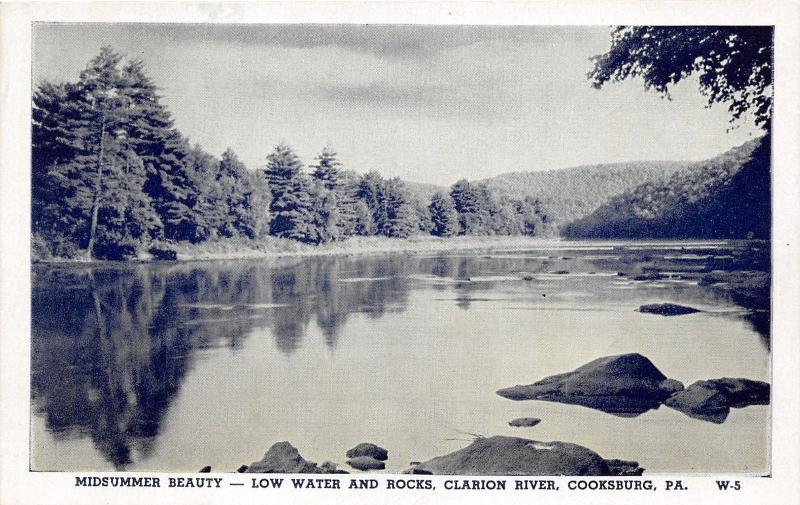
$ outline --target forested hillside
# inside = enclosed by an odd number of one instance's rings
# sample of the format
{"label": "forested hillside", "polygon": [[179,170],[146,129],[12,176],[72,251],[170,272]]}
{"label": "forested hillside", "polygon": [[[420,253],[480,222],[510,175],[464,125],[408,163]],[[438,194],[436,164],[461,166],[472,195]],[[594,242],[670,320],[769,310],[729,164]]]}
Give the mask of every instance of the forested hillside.
{"label": "forested hillside", "polygon": [[418,234],[450,235],[542,235],[549,231],[549,220],[536,199],[495,196],[486,186],[462,180],[438,193],[431,185],[407,184],[399,178],[385,178],[375,170],[362,175],[346,168],[332,147],[324,147],[307,166],[288,145],[280,144],[265,154],[265,165],[248,169],[229,148],[217,159],[177,130],[141,60],[126,61],[107,46],[82,71],[76,83],[40,83],[35,89],[32,107],[32,247],[35,260],[49,257],[122,260],[137,257],[175,258],[175,244],[241,237],[256,240],[269,236],[315,244],[342,240],[353,235],[403,238]]}
{"label": "forested hillside", "polygon": [[694,164],[686,170],[677,172],[664,183],[645,183],[613,199],[590,214],[562,228],[562,236],[575,238],[769,238],[771,217],[770,198],[770,136],[765,136],[748,142],[712,159]]}
{"label": "forested hillside", "polygon": [[638,161],[581,166],[555,170],[506,173],[483,181],[493,192],[513,198],[520,199],[530,197],[537,198],[556,226],[566,224],[589,214],[612,198],[647,182],[656,183],[667,180],[672,174],[689,166],[692,162],[658,161]]}

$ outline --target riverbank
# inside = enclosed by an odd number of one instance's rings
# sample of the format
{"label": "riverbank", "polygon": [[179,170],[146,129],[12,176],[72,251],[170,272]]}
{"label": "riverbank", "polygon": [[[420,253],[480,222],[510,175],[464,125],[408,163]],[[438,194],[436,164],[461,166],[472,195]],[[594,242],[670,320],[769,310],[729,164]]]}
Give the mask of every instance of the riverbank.
{"label": "riverbank", "polygon": [[[523,236],[476,236],[440,237],[420,235],[404,239],[375,236],[367,237],[351,237],[343,241],[317,245],[307,244],[292,240],[272,237],[257,240],[237,238],[210,240],[196,244],[186,243],[173,243],[159,247],[176,252],[174,261],[198,261],[251,259],[302,256],[401,254],[423,254],[449,252],[486,252],[504,250],[522,250],[573,247],[579,248],[598,243],[611,247],[624,244],[631,241],[583,241],[555,238],[543,238]],[[103,260],[89,260],[81,258],[44,257],[34,252],[31,260],[36,263],[83,263],[102,262]],[[693,246],[712,247],[723,245],[727,241],[698,239],[692,242],[680,241],[680,245],[689,244]],[[159,260],[149,252],[141,251],[131,262],[146,262]],[[651,245],[664,246],[676,241],[664,240],[638,241],[639,246]]]}
{"label": "riverbank", "polygon": [[[352,237],[343,241],[317,245],[273,237],[257,240],[238,238],[211,240],[196,244],[186,243],[169,244],[168,248],[176,252],[176,261],[199,261],[266,258],[304,256],[395,254],[419,254],[460,251],[476,252],[515,249],[526,249],[554,245],[563,242],[559,239],[547,239],[517,236],[475,236],[447,237],[421,236],[404,239],[373,236],[374,237]],[[46,258],[38,257],[34,254],[33,261],[39,263],[87,263],[92,262],[83,258]],[[158,260],[151,253],[144,251],[131,260],[144,262]]]}

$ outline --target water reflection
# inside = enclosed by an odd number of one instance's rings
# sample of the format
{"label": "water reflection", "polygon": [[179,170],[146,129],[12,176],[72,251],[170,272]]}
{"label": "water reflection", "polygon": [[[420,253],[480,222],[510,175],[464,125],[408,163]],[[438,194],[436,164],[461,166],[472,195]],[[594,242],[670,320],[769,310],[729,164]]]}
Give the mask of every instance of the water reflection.
{"label": "water reflection", "polygon": [[[167,411],[202,351],[223,348],[239,353],[249,335],[260,329],[271,335],[279,352],[288,358],[301,351],[311,324],[319,326],[326,348],[334,353],[350,318],[359,313],[372,320],[407,310],[410,291],[423,288],[446,294],[461,310],[470,310],[475,302],[494,301],[499,291],[509,300],[525,300],[529,309],[540,303],[567,303],[576,311],[600,295],[606,303],[630,300],[631,290],[614,290],[617,270],[635,273],[649,266],[654,257],[598,257],[577,253],[523,253],[489,255],[393,256],[366,258],[325,257],[264,262],[253,261],[107,267],[66,267],[40,266],[34,267],[32,301],[32,401],[34,411],[45,419],[46,428],[58,438],[90,437],[99,453],[117,469],[127,469],[136,455],[147,458]],[[631,284],[636,293],[716,305],[722,299],[742,302],[713,288],[688,282],[659,287],[654,283]],[[748,311],[745,316],[769,346],[769,313]],[[685,266],[696,268],[692,261],[663,259],[669,252],[659,251],[660,268],[676,271]],[[582,290],[590,292],[595,298],[577,298]]]}
{"label": "water reflection", "polygon": [[[88,434],[104,457],[120,470],[130,463],[133,446],[145,456],[166,410],[196,356],[197,350],[224,346],[236,351],[254,328],[269,328],[279,350],[288,356],[299,349],[310,322],[314,320],[323,330],[326,346],[334,348],[349,314],[360,311],[378,318],[388,310],[403,310],[409,287],[403,278],[407,262],[397,261],[348,264],[356,269],[347,272],[341,259],[327,258],[321,261],[304,261],[272,265],[244,263],[208,266],[139,266],[128,268],[36,268],[33,281],[32,390],[34,408],[45,416],[48,429],[62,438]],[[389,276],[387,282],[339,282],[342,277],[352,275],[364,277]]]}

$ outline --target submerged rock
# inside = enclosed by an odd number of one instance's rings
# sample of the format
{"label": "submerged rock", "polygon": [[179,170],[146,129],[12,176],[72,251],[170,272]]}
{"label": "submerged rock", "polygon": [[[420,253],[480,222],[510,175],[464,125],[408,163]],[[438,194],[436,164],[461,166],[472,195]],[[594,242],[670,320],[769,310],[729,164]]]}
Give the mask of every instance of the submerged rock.
{"label": "submerged rock", "polygon": [[501,396],[514,400],[540,400],[582,405],[620,416],[636,416],[659,406],[661,402],[683,388],[682,383],[668,378],[657,369],[649,359],[637,353],[633,353],[599,358],[570,372],[551,376],[529,385],[518,385],[496,391]]}
{"label": "submerged rock", "polygon": [[385,469],[385,463],[374,458],[369,456],[359,456],[351,458],[347,462],[347,464],[352,467],[359,470],[380,470]]}
{"label": "submerged rock", "polygon": [[508,424],[513,427],[531,427],[535,426],[541,422],[541,419],[530,417],[525,417],[521,418],[518,418],[511,421]]}
{"label": "submerged rock", "polygon": [[682,315],[700,312],[700,310],[690,307],[669,303],[658,303],[654,304],[648,304],[640,306],[637,310],[642,313],[656,314],[666,316]]}
{"label": "submerged rock", "polygon": [[696,382],[664,401],[666,405],[689,416],[711,422],[718,423],[724,422],[730,412],[730,408],[741,408],[752,405],[765,405],[770,403],[770,385],[764,382],[738,378],[722,378]]}
{"label": "submerged rock", "polygon": [[353,458],[361,456],[368,456],[381,461],[388,459],[388,451],[381,447],[371,443],[361,443],[346,452],[346,456],[349,458]]}
{"label": "submerged rock", "polygon": [[633,279],[635,281],[650,281],[661,280],[667,277],[658,272],[649,272],[634,276]]}
{"label": "submerged rock", "polygon": [[495,436],[488,438],[479,438],[467,447],[422,463],[406,471],[407,473],[424,474],[463,475],[616,475],[602,457],[590,449],[575,444],[560,442],[542,442],[517,437]]}
{"label": "submerged rock", "polygon": [[265,454],[261,460],[253,463],[246,469],[246,473],[310,473],[314,474],[327,473],[332,473],[329,468],[318,467],[316,463],[306,460],[300,455],[298,450],[287,441],[275,443]]}

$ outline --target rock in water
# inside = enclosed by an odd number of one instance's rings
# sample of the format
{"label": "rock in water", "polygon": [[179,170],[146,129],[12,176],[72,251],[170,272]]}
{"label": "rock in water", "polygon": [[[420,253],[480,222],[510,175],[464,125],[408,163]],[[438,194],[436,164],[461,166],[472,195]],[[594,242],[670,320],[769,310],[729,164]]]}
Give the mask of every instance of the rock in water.
{"label": "rock in water", "polygon": [[380,470],[385,469],[385,463],[374,458],[369,456],[359,456],[351,458],[347,462],[347,464],[356,469],[361,470]]}
{"label": "rock in water", "polygon": [[346,452],[346,456],[349,458],[353,458],[361,456],[366,456],[371,457],[377,460],[383,461],[388,458],[388,451],[381,447],[371,443],[361,443]]}
{"label": "rock in water", "polygon": [[644,473],[644,468],[640,467],[638,462],[616,459],[605,460],[612,475],[623,476],[640,476]]}
{"label": "rock in water", "polygon": [[479,438],[467,447],[422,463],[407,471],[409,473],[426,474],[463,475],[616,475],[602,457],[590,449],[575,444],[560,442],[542,442],[517,437],[495,436],[488,438]]}
{"label": "rock in water", "polygon": [[199,473],[210,473],[212,468],[211,466],[205,466],[199,470]]}
{"label": "rock in water", "polygon": [[762,405],[769,404],[770,398],[770,385],[764,382],[738,378],[723,378],[696,382],[664,401],[666,405],[689,416],[711,422],[718,423],[724,422],[730,412],[730,408],[741,408],[751,405]]}
{"label": "rock in water", "polygon": [[669,303],[660,303],[656,304],[649,304],[640,306],[638,310],[639,312],[644,313],[656,314],[666,316],[671,316],[688,314],[700,312],[700,310],[690,307]]}
{"label": "rock in water", "polygon": [[645,357],[637,353],[599,358],[573,371],[548,377],[530,385],[518,385],[496,391],[501,396],[514,400],[541,400],[582,405],[620,416],[636,416],[659,406],[661,402],[683,388],[682,384],[665,376]]}
{"label": "rock in water", "polygon": [[513,427],[532,427],[540,423],[541,421],[540,419],[531,417],[525,417],[521,418],[518,418],[511,421],[508,424]]}
{"label": "rock in water", "polygon": [[322,473],[335,474],[346,474],[349,472],[342,470],[338,469],[336,463],[329,461],[324,461],[319,467],[322,471]]}
{"label": "rock in water", "polygon": [[314,474],[327,473],[331,473],[329,468],[319,468],[316,463],[306,460],[300,455],[298,450],[289,443],[284,441],[274,444],[265,454],[261,460],[253,463],[246,469],[246,473],[310,473]]}

